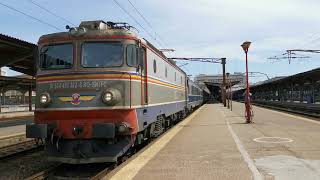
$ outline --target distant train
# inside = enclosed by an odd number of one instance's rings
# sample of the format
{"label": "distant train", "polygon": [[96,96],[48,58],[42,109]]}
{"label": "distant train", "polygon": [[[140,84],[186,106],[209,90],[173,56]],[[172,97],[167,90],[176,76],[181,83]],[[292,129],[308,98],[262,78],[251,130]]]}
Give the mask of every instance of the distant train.
{"label": "distant train", "polygon": [[82,163],[114,162],[131,151],[136,146],[150,138],[159,136],[166,128],[174,124],[203,103],[210,95],[208,90],[200,87],[187,78],[187,74],[172,61],[168,59],[148,41],[137,36],[126,23],[118,23],[99,21],[83,21],[79,27],[69,28],[68,32],[56,33],[42,36],[38,41],[39,53],[36,81],[37,85],[37,95],[35,115],[35,124],[27,125],[26,132],[27,138],[41,138],[46,140],[45,149],[49,160],[75,164]]}
{"label": "distant train", "polygon": [[210,92],[206,87],[202,88],[189,79],[187,79],[188,98],[187,110],[188,112],[192,112],[193,110],[194,109],[198,107],[209,100]]}

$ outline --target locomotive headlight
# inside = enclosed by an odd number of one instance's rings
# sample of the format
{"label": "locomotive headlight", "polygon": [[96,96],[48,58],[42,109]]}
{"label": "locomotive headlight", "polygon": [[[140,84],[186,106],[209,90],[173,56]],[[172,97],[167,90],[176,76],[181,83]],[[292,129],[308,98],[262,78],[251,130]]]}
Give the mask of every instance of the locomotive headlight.
{"label": "locomotive headlight", "polygon": [[104,97],[105,102],[110,102],[112,100],[113,96],[111,92],[107,92],[105,93],[103,99]]}
{"label": "locomotive headlight", "polygon": [[71,35],[76,35],[78,32],[78,28],[74,27],[75,28],[71,28],[70,27],[69,32]]}
{"label": "locomotive headlight", "polygon": [[48,97],[46,95],[42,95],[41,97],[40,95],[40,103],[44,104],[48,102]]}
{"label": "locomotive headlight", "polygon": [[78,35],[82,35],[86,33],[86,28],[82,27],[81,26],[78,30]]}
{"label": "locomotive headlight", "polygon": [[121,94],[119,90],[118,89],[110,88],[105,91],[104,92],[101,97],[103,102],[108,105],[114,105],[120,101],[121,99]]}
{"label": "locomotive headlight", "polygon": [[70,34],[76,36],[80,36],[85,34],[87,30],[86,28],[82,27],[76,28],[78,27],[72,27],[74,28],[70,28],[69,31]]}
{"label": "locomotive headlight", "polygon": [[50,100],[50,95],[47,93],[42,93],[39,97],[39,101],[42,105],[46,105],[50,102],[51,98]]}

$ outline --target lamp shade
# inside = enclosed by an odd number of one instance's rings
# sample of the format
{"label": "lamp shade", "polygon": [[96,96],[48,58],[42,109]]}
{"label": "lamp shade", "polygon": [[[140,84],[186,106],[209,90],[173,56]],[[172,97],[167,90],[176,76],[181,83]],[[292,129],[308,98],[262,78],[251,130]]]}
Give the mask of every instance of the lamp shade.
{"label": "lamp shade", "polygon": [[241,45],[244,51],[248,51],[248,50],[250,46],[251,42],[247,41],[245,42]]}

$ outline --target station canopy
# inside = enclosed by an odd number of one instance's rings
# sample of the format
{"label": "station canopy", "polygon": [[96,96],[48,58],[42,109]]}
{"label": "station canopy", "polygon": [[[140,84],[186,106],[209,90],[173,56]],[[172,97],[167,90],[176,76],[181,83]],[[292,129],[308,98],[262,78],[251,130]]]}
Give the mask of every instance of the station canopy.
{"label": "station canopy", "polygon": [[308,82],[311,84],[316,82],[319,83],[320,81],[320,68],[315,68],[317,69],[312,69],[312,70],[300,73],[290,76],[277,78],[275,79],[268,80],[260,84],[254,85],[250,87],[252,88],[269,87],[275,87],[281,85],[301,84]]}
{"label": "station canopy", "polygon": [[18,75],[20,76],[12,77],[0,76],[0,83],[1,91],[4,92],[8,90],[17,90],[23,92],[31,90],[35,90],[35,78],[31,76],[25,75]]}
{"label": "station canopy", "polygon": [[37,49],[37,45],[21,40],[11,37],[6,35],[0,34],[0,67],[4,67],[4,66],[8,67],[12,70],[23,73],[32,76],[36,75],[35,74],[35,59],[33,55],[35,50]]}
{"label": "station canopy", "polygon": [[2,34],[0,34],[0,68],[5,66],[12,70],[25,74],[13,77],[0,76],[0,89],[2,93],[8,90],[18,90],[22,92],[33,90],[35,89],[35,62],[34,53],[37,49],[37,45]]}

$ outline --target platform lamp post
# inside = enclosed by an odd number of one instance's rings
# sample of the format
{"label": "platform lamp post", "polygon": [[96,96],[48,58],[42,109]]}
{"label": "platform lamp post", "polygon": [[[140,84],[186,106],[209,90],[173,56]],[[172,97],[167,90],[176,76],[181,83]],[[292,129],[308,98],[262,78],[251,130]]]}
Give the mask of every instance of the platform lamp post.
{"label": "platform lamp post", "polygon": [[241,45],[246,55],[246,85],[245,102],[245,113],[246,123],[253,123],[252,118],[253,113],[252,111],[251,104],[250,99],[251,101],[250,94],[249,85],[248,68],[248,50],[250,46],[251,42],[247,41]]}
{"label": "platform lamp post", "polygon": [[230,75],[229,77],[230,73],[226,73],[227,83],[227,88],[226,93],[227,91],[226,95],[227,101],[227,108],[230,109],[230,88],[229,90],[230,86],[229,82],[230,80]]}
{"label": "platform lamp post", "polygon": [[226,62],[226,58],[221,58],[222,70],[223,74],[222,75],[223,79],[222,80],[222,87],[221,91],[222,97],[222,102],[225,108],[226,106],[226,75],[225,68]]}

